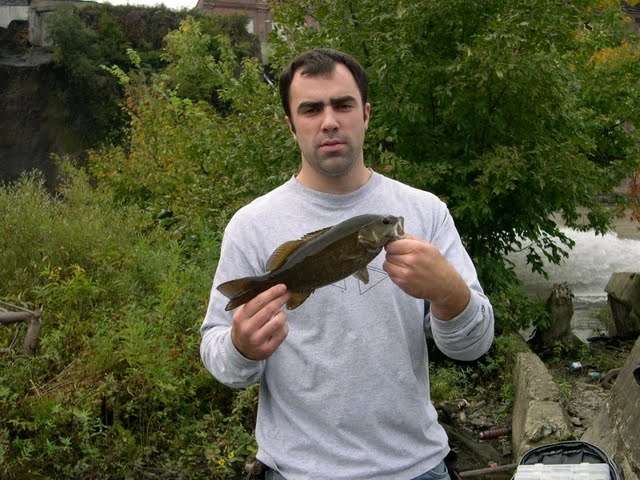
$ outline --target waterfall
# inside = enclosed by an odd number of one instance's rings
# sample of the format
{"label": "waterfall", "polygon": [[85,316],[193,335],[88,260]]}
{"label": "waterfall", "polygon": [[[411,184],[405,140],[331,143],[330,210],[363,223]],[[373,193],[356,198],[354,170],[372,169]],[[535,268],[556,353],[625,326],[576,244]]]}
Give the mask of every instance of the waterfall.
{"label": "waterfall", "polygon": [[516,266],[516,273],[530,295],[546,299],[555,283],[567,282],[574,295],[574,316],[571,324],[575,333],[583,339],[607,329],[593,316],[593,311],[606,305],[607,297],[604,290],[613,272],[640,272],[640,240],[620,237],[616,234],[596,235],[593,231],[583,232],[564,227],[561,231],[575,242],[574,248],[569,251],[569,257],[560,264],[556,265],[545,262],[545,269],[549,276],[548,281],[538,274],[532,273],[524,254],[513,254],[509,258]]}

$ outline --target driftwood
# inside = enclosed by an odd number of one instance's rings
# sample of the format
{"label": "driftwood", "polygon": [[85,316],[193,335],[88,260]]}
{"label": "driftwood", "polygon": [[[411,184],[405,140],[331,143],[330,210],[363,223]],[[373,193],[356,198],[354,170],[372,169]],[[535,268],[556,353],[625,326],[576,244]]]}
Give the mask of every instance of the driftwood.
{"label": "driftwood", "polygon": [[504,465],[498,465],[498,466],[479,469],[466,471],[459,474],[461,478],[467,478],[481,476],[490,476],[494,479],[496,475],[506,475],[510,477],[517,468],[517,464],[508,464]]}
{"label": "driftwood", "polygon": [[603,376],[600,380],[600,384],[601,384],[603,388],[610,389],[613,385],[619,374],[622,368],[616,368],[611,370],[606,373]]}
{"label": "driftwood", "polygon": [[12,312],[0,310],[0,324],[7,326],[20,323],[24,323],[27,327],[27,331],[24,338],[23,345],[23,353],[28,356],[32,356],[35,355],[39,342],[42,319],[42,309],[35,311],[36,312],[22,309],[24,311],[16,312]]}
{"label": "driftwood", "polygon": [[441,425],[445,430],[450,438],[451,439],[459,443],[479,457],[485,462],[497,462],[504,456],[492,446],[490,444],[482,442],[478,442],[451,426],[447,424],[440,422]]}
{"label": "driftwood", "polygon": [[572,332],[571,325],[571,320],[574,313],[573,300],[574,296],[570,288],[566,282],[554,284],[551,292],[546,301],[545,307],[550,316],[550,320],[549,324],[545,329],[539,328],[532,339],[532,343],[544,346],[552,345],[556,341],[563,341],[577,347],[582,343],[576,335]]}

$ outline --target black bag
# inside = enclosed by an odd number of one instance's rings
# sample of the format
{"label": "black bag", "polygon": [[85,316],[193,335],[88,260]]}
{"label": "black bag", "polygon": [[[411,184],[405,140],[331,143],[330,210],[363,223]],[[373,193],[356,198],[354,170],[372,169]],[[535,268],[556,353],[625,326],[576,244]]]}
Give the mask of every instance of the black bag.
{"label": "black bag", "polygon": [[609,468],[611,480],[624,480],[624,475],[621,469],[613,460],[608,457],[606,453],[596,446],[587,442],[579,441],[564,441],[555,443],[538,446],[527,451],[522,457],[518,465],[533,465],[539,463],[547,465],[568,465],[584,463],[601,464],[607,464]]}

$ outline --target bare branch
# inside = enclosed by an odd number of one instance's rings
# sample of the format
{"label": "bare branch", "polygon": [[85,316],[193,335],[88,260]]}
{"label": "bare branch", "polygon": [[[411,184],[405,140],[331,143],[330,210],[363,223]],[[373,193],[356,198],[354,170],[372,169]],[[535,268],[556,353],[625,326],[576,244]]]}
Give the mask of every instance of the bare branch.
{"label": "bare branch", "polygon": [[[0,305],[5,305],[3,306],[9,307],[13,309],[16,309],[21,311],[28,312],[32,313],[32,311],[23,307],[5,302],[0,300]],[[7,311],[4,309],[0,308],[1,311]]]}

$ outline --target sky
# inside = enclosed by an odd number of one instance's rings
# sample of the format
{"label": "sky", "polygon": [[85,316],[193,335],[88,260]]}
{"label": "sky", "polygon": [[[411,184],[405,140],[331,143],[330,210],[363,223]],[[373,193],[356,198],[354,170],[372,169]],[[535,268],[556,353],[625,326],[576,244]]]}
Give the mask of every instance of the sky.
{"label": "sky", "polygon": [[[171,9],[179,10],[183,8],[191,9],[195,7],[198,0],[110,0],[107,2],[116,5],[135,5],[154,6],[162,3],[167,7]],[[99,0],[99,3],[108,3],[104,0]]]}

